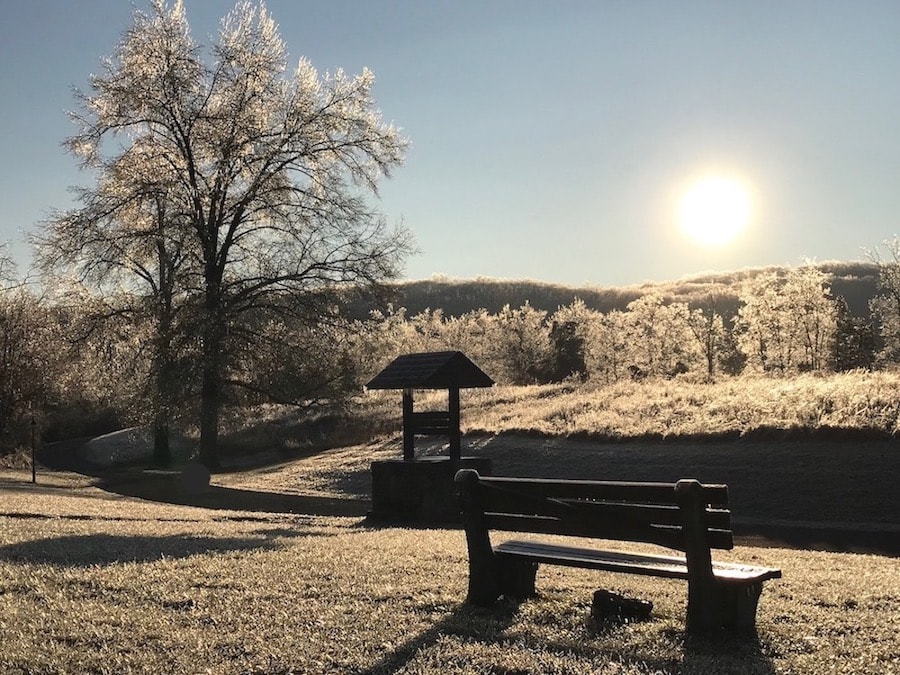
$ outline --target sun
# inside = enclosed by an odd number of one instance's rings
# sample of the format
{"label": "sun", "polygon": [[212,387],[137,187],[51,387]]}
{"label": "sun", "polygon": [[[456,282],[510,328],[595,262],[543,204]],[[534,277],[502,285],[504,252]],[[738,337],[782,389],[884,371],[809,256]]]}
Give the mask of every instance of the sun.
{"label": "sun", "polygon": [[750,220],[750,198],[748,190],[743,183],[737,180],[720,176],[708,176],[695,181],[683,195],[680,205],[680,222],[683,232],[696,242],[702,245],[711,247],[722,246],[734,240],[747,226]]}

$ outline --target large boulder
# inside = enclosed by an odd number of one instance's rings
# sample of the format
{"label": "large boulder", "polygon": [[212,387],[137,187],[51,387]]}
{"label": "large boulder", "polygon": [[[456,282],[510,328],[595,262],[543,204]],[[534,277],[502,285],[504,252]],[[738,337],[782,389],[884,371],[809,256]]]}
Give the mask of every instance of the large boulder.
{"label": "large boulder", "polygon": [[[147,426],[128,428],[93,438],[80,448],[79,453],[83,459],[97,465],[106,467],[141,462],[148,462],[152,459],[154,439],[153,430]],[[170,450],[175,459],[189,456],[191,448],[189,441],[179,434],[170,433]]]}

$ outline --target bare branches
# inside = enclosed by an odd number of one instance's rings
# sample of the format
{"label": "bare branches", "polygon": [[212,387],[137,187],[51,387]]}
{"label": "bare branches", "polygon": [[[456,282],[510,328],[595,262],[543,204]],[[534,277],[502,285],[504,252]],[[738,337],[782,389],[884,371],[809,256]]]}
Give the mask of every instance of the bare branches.
{"label": "bare branches", "polygon": [[17,272],[17,267],[11,256],[8,252],[8,245],[4,243],[0,243],[0,290],[7,285],[15,283]]}

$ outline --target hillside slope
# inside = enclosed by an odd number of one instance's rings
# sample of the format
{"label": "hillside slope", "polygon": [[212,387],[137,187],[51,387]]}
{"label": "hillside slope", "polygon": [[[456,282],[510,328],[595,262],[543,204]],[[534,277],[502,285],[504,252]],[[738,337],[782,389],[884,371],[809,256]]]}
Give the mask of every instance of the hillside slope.
{"label": "hillside slope", "polygon": [[[460,280],[441,277],[396,283],[387,287],[384,301],[406,309],[409,316],[427,309],[440,309],[448,316],[457,316],[473,310],[484,309],[495,314],[506,305],[517,307],[527,303],[536,308],[551,312],[580,298],[589,308],[599,311],[624,310],[630,302],[650,292],[658,292],[670,301],[685,302],[694,306],[701,306],[715,297],[716,307],[728,315],[736,311],[742,284],[760,274],[785,271],[787,267],[760,267],[720,273],[707,273],[667,282],[651,282],[633,286],[610,288],[589,286],[575,287],[530,280],[514,280],[483,278]],[[814,265],[829,276],[833,296],[844,298],[855,315],[868,314],[868,301],[876,294],[878,267],[872,262],[825,262]],[[367,308],[355,307],[354,314],[367,314]]]}

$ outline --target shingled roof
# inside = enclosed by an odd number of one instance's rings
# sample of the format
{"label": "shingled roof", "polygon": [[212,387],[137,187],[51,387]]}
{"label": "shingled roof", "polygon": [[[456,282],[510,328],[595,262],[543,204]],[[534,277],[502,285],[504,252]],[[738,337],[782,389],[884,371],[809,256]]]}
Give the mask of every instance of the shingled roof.
{"label": "shingled roof", "polygon": [[396,358],[365,386],[369,389],[455,389],[489,387],[495,382],[460,351],[444,351],[423,353],[408,354]]}

